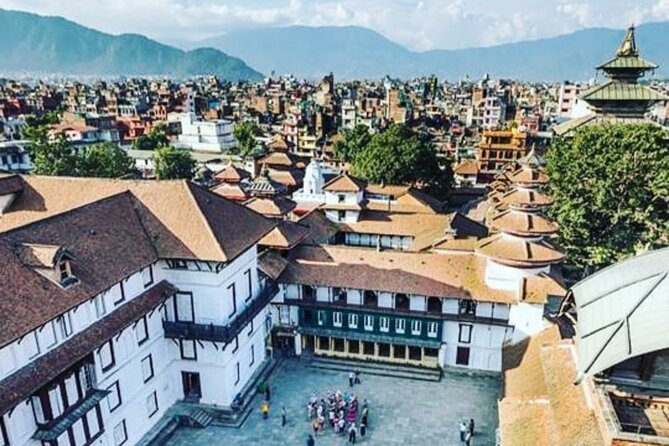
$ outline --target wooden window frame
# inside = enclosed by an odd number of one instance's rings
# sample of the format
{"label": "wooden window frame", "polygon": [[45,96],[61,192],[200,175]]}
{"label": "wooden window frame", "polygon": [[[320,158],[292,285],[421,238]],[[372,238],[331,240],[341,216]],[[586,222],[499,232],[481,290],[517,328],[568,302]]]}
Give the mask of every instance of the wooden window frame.
{"label": "wooden window frame", "polygon": [[[137,325],[135,328],[135,335],[138,345],[139,346],[143,345],[146,341],[148,341],[150,337],[149,335],[148,324],[146,316],[143,316],[139,321],[138,319]],[[140,340],[137,336],[137,327],[141,325],[144,327],[144,331],[145,337],[141,339]]]}
{"label": "wooden window frame", "polygon": [[[180,339],[179,342],[180,352],[180,356],[182,360],[186,360],[197,361],[197,348],[196,341],[194,340],[184,339]],[[184,342],[192,342],[193,348],[193,357],[189,357],[185,356],[184,351]]]}
{"label": "wooden window frame", "polygon": [[[98,357],[100,360],[100,364],[102,372],[105,373],[110,370],[115,366],[115,354],[112,340],[110,340],[106,343],[102,345],[98,351]],[[103,365],[102,361],[102,357],[100,353],[105,346],[109,345],[111,361],[107,366]]]}
{"label": "wooden window frame", "polygon": [[[459,324],[459,328],[458,341],[460,343],[467,344],[471,344],[472,333],[473,329],[473,325],[471,324]],[[463,340],[463,329],[467,327],[467,337],[466,335],[467,340]]]}
{"label": "wooden window frame", "polygon": [[[123,404],[119,381],[117,380],[109,386],[108,385],[107,390],[111,392],[106,398],[109,412],[112,413]],[[109,395],[115,392],[118,399],[118,403],[112,408],[109,400]]]}
{"label": "wooden window frame", "polygon": [[[149,274],[149,281],[147,282],[145,282],[142,280],[144,288],[148,288],[150,286],[154,283],[154,277],[153,272],[152,265],[150,265],[147,267],[142,269],[142,274],[144,270],[148,268]],[[142,278],[143,279],[143,275]]]}
{"label": "wooden window frame", "polygon": [[[112,431],[112,435],[114,439],[114,442],[115,446],[120,446],[126,443],[128,439],[126,421],[124,418],[122,421],[115,426],[114,427]],[[119,426],[122,426],[122,430],[123,432],[124,438],[121,442],[117,442],[116,435],[115,436],[116,430]]]}
{"label": "wooden window frame", "polygon": [[[150,418],[154,416],[159,410],[158,400],[157,395],[157,391],[153,391],[146,399],[146,405],[148,418]],[[154,410],[150,413],[148,413],[148,404],[151,398],[153,400],[155,404],[155,410]]]}
{"label": "wooden window frame", "polygon": [[[143,383],[146,383],[152,379],[155,375],[153,362],[151,353],[149,354],[140,361],[142,372]],[[148,358],[150,370],[150,374],[148,377],[144,377],[144,363]]]}

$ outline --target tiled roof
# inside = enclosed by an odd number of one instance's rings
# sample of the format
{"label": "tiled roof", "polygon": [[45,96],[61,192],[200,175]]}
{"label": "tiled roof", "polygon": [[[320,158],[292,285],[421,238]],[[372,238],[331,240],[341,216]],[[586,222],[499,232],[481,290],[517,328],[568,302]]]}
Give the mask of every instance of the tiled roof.
{"label": "tiled roof", "polygon": [[508,175],[508,179],[514,184],[529,185],[540,185],[547,184],[550,180],[547,174],[541,170],[530,168],[524,167],[519,169]]}
{"label": "tiled roof", "polygon": [[257,214],[216,194],[187,181],[143,181],[37,176],[23,176],[24,191],[7,213],[0,217],[0,233],[7,230],[79,207],[124,191],[130,191],[140,203],[137,209],[157,251],[161,257],[193,259],[216,261],[228,261],[239,255],[268,232],[273,226],[272,222]]}
{"label": "tiled roof", "polygon": [[659,67],[655,64],[637,56],[618,56],[598,66],[597,69],[635,69],[650,70]]}
{"label": "tiled roof", "polygon": [[245,206],[267,217],[274,218],[280,218],[287,215],[296,207],[296,203],[288,198],[281,196],[275,196],[277,197],[265,198],[255,197],[244,203]]}
{"label": "tiled roof", "polygon": [[301,224],[285,220],[278,222],[277,226],[258,242],[261,245],[276,249],[291,249],[298,245],[307,235],[309,232],[309,228]]}
{"label": "tiled roof", "polygon": [[238,183],[244,179],[250,178],[250,173],[243,169],[239,168],[235,166],[230,162],[223,170],[219,172],[214,175],[214,179],[218,182],[231,183]]}
{"label": "tiled roof", "polygon": [[248,200],[248,196],[243,189],[239,184],[222,183],[218,185],[211,189],[212,192],[225,198],[231,200],[239,202]]}
{"label": "tiled roof", "polygon": [[357,192],[362,191],[365,187],[365,182],[352,177],[345,173],[336,177],[332,180],[325,184],[323,188],[324,191],[341,192]]}
{"label": "tiled roof", "polygon": [[[2,268],[0,287],[0,347],[8,343],[107,289],[144,267],[155,262],[157,255],[135,209],[135,200],[126,192],[94,203],[63,214],[57,215],[3,234],[0,240],[0,264]],[[71,287],[64,289],[24,264],[18,254],[24,244],[36,244],[65,246],[75,259],[71,264],[72,273],[80,281]]]}
{"label": "tiled roof", "polygon": [[500,263],[515,266],[523,266],[546,265],[560,262],[564,260],[565,255],[545,241],[532,241],[515,237],[508,236],[500,233],[482,240],[477,248],[476,252],[481,255],[492,259]]}
{"label": "tiled roof", "polygon": [[551,205],[554,201],[553,199],[534,189],[514,188],[513,189],[503,194],[499,199],[500,202],[513,208],[537,208]]}
{"label": "tiled roof", "polygon": [[479,172],[479,168],[478,163],[474,160],[465,160],[456,166],[453,170],[455,174],[464,175],[477,175]]}
{"label": "tiled roof", "polygon": [[500,213],[492,218],[490,224],[493,229],[521,236],[540,235],[552,234],[557,232],[559,228],[558,224],[549,219],[539,212],[525,212],[511,209]]}
{"label": "tiled roof", "polygon": [[649,87],[640,84],[614,81],[610,81],[601,85],[593,87],[580,95],[580,98],[588,102],[595,101],[661,101],[668,100],[669,98],[663,94]]}
{"label": "tiled roof", "polygon": [[276,280],[281,274],[287,265],[287,261],[279,252],[272,250],[267,250],[258,256],[258,267],[260,271],[271,279]]}
{"label": "tiled roof", "polygon": [[322,212],[317,209],[314,209],[298,220],[300,223],[309,227],[309,233],[303,241],[306,244],[323,244],[328,242],[332,236],[339,232],[337,225],[329,220],[327,218]]}
{"label": "tiled roof", "polygon": [[300,284],[374,290],[441,297],[464,298],[493,302],[513,303],[517,301],[516,293],[489,289],[483,282],[483,263],[473,255],[453,254],[411,253],[398,251],[378,251],[370,249],[328,245],[322,246],[311,246],[301,245],[294,249],[288,258],[289,264],[279,278],[279,282],[289,284]]}
{"label": "tiled roof", "polygon": [[29,397],[47,383],[51,381],[68,368],[84,358],[106,342],[119,332],[132,324],[150,311],[154,309],[178,290],[167,281],[162,281],[140,295],[119,307],[100,320],[47,353],[0,381],[0,414],[4,414]]}
{"label": "tiled roof", "polygon": [[21,192],[23,188],[23,184],[20,177],[17,175],[6,175],[2,174],[0,177],[0,196],[14,193]]}

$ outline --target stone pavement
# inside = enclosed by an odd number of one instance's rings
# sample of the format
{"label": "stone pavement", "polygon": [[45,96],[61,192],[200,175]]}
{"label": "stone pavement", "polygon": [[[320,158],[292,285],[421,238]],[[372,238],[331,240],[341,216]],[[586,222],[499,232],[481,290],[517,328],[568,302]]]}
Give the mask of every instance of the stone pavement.
{"label": "stone pavement", "polygon": [[[459,446],[459,421],[474,418],[476,425],[476,435],[472,442],[473,446],[494,446],[497,423],[497,401],[500,391],[499,375],[493,374],[458,371],[446,371],[442,382],[427,382],[362,374],[362,384],[355,387],[353,391],[362,400],[367,399],[370,409],[368,434],[363,440],[358,436],[359,444],[384,446],[403,445],[430,445]],[[253,403],[257,408],[239,429],[211,426],[205,429],[182,428],[177,431],[166,446],[262,445],[305,445],[310,428],[306,409],[307,401],[314,391],[319,395],[324,395],[328,389],[345,391],[348,387],[347,373],[311,369],[298,360],[292,359],[283,363],[270,379],[272,392],[270,418],[263,421],[259,411],[260,398],[256,397]],[[316,438],[316,446],[347,445],[347,438],[336,436],[330,428]],[[282,429],[280,411],[282,404],[287,408],[287,425]]]}

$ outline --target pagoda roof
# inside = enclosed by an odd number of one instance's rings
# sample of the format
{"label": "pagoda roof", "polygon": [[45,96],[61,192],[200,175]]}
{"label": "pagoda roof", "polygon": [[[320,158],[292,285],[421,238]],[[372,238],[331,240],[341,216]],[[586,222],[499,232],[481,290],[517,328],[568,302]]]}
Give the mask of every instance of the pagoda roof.
{"label": "pagoda roof", "polygon": [[346,173],[343,173],[324,185],[323,190],[333,192],[357,192],[362,191],[365,187],[365,182],[350,176]]}
{"label": "pagoda roof", "polygon": [[669,97],[649,87],[635,83],[609,81],[605,83],[594,87],[581,94],[580,98],[588,102],[597,101],[660,101],[669,100]]}
{"label": "pagoda roof", "polygon": [[518,184],[539,185],[547,184],[550,180],[547,174],[542,170],[529,167],[524,167],[512,173],[509,178],[514,184]]}
{"label": "pagoda roof", "polygon": [[500,213],[492,218],[491,225],[493,229],[512,234],[521,236],[546,235],[556,233],[559,227],[558,224],[554,222],[539,212],[524,212],[511,209]]}
{"label": "pagoda roof", "polygon": [[565,254],[560,251],[545,240],[534,241],[506,235],[500,233],[482,240],[476,250],[476,253],[503,264],[511,266],[530,267],[558,263],[564,260]]}
{"label": "pagoda roof", "polygon": [[642,58],[637,56],[626,56],[622,57],[618,56],[598,66],[597,69],[604,70],[630,69],[635,70],[650,70],[658,68],[657,65]]}
{"label": "pagoda roof", "polygon": [[551,205],[554,201],[553,199],[534,189],[514,188],[500,197],[498,201],[513,208],[536,208]]}

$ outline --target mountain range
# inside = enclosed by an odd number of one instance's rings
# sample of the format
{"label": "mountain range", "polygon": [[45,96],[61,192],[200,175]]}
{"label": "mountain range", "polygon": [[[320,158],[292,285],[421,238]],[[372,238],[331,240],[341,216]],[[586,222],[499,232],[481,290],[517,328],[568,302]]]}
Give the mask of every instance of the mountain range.
{"label": "mountain range", "polygon": [[[404,78],[434,74],[440,77],[455,80],[468,76],[478,78],[487,73],[492,76],[534,81],[586,80],[594,76],[596,66],[613,57],[624,36],[624,30],[597,28],[586,29],[555,37],[486,47],[452,50],[412,51],[367,28],[355,27],[316,27],[290,26],[236,31],[214,38],[189,44],[193,46],[210,46],[240,57],[265,74],[274,71],[279,74],[291,73],[300,77],[315,78],[331,72],[340,78],[377,78],[386,75]],[[666,43],[669,32],[669,22],[641,24],[637,29],[637,42],[644,57],[660,65],[657,75],[669,76],[669,50]]]}
{"label": "mountain range", "polygon": [[178,77],[213,74],[230,81],[262,79],[262,74],[247,66],[243,61],[212,48],[204,48],[185,51],[166,45],[136,34],[111,35],[87,28],[60,17],[47,17],[23,12],[0,9],[0,72],[7,74],[22,72],[56,73],[70,75],[168,75]]}
{"label": "mountain range", "polygon": [[[372,30],[360,27],[312,27],[298,26],[257,28],[230,32],[219,37],[191,43],[176,43],[181,49],[155,41],[137,34],[110,35],[77,24],[60,17],[47,17],[23,12],[0,9],[0,72],[6,74],[21,72],[33,72],[81,75],[170,75],[176,77],[213,74],[228,80],[257,80],[270,73],[283,74],[290,73],[303,78],[315,79],[331,72],[339,79],[381,78],[386,75],[403,78],[433,75],[453,81],[468,76],[474,80],[486,74],[496,77],[533,81],[585,80],[594,76],[596,66],[613,57],[624,35],[624,30],[592,28],[550,38],[478,48],[451,50],[412,51]],[[641,24],[637,29],[637,41],[643,57],[660,65],[655,77],[669,77],[669,50],[666,43],[669,35],[669,22]]]}

